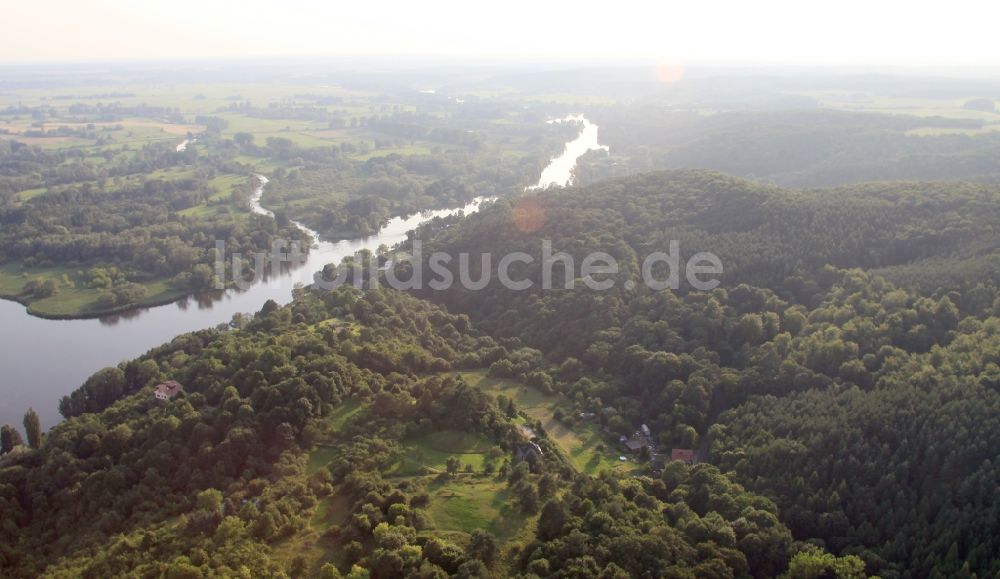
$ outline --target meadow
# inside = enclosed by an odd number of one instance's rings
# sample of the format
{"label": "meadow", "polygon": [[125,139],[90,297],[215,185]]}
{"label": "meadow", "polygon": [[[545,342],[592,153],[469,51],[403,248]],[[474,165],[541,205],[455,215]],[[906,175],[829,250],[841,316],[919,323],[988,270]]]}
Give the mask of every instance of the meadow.
{"label": "meadow", "polygon": [[540,423],[548,436],[560,449],[576,470],[589,474],[595,474],[607,470],[629,472],[641,469],[641,465],[631,460],[620,461],[621,452],[616,451],[618,441],[613,441],[611,435],[604,433],[596,422],[580,420],[569,426],[555,418],[557,411],[565,415],[572,415],[573,409],[569,401],[557,394],[548,395],[512,380],[488,377],[483,369],[459,373],[466,381],[495,397],[501,394],[513,399],[518,410],[523,412],[533,421]]}
{"label": "meadow", "polygon": [[[95,316],[111,313],[107,309],[99,306],[102,290],[89,287],[85,269],[68,266],[32,267],[24,268],[18,264],[9,263],[0,265],[0,298],[18,301],[27,305],[29,313],[41,317],[57,319]],[[175,288],[168,279],[158,279],[139,283],[146,288],[146,298],[129,307],[158,305],[171,302],[181,298],[187,294],[188,290]],[[42,282],[53,279],[58,285],[58,293],[50,297],[34,298],[26,293],[25,286],[32,282]]]}

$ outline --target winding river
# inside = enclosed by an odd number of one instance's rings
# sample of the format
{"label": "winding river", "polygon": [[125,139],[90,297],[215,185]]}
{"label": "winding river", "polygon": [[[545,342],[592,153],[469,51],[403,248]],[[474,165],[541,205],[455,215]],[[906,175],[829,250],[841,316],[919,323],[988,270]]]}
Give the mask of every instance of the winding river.
{"label": "winding river", "polygon": [[[23,305],[12,301],[0,300],[0,423],[20,426],[23,413],[31,406],[39,413],[44,430],[59,422],[58,401],[100,368],[136,357],[180,334],[211,327],[230,321],[235,313],[257,311],[270,298],[283,305],[291,300],[293,287],[298,283],[310,284],[315,272],[363,249],[375,250],[382,244],[392,246],[406,239],[406,233],[424,221],[436,217],[477,211],[483,200],[477,199],[464,207],[420,213],[391,219],[377,234],[361,238],[332,242],[322,240],[317,233],[297,223],[317,240],[300,267],[274,274],[243,291],[230,290],[206,293],[188,297],[168,305],[141,309],[100,319],[70,320],[48,320],[29,315]],[[577,157],[596,147],[597,127],[582,117],[569,117],[584,122],[580,136],[568,143],[564,154],[555,158],[543,172],[538,189],[552,183],[569,184]],[[260,203],[268,179],[262,178],[251,198],[251,209],[257,214],[274,215]]]}
{"label": "winding river", "polygon": [[598,138],[598,126],[592,123],[582,115],[572,115],[557,119],[546,121],[551,124],[572,122],[581,124],[581,130],[577,138],[566,143],[564,150],[561,154],[551,159],[549,164],[542,172],[537,184],[526,189],[533,190],[545,189],[554,186],[565,187],[570,185],[574,177],[573,172],[579,158],[586,153],[593,150],[600,150],[609,151],[608,147],[599,143]]}

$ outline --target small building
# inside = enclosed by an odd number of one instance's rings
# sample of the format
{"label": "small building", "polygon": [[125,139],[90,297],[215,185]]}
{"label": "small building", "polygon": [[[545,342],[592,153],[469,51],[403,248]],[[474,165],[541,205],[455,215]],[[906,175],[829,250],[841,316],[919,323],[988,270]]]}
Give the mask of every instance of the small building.
{"label": "small building", "polygon": [[639,438],[633,438],[626,441],[625,445],[630,451],[635,452],[639,452],[643,447],[648,447],[648,443],[644,440]]}
{"label": "small building", "polygon": [[676,448],[671,450],[671,461],[680,461],[692,466],[696,461],[695,453],[693,449],[684,449]]}
{"label": "small building", "polygon": [[651,432],[649,428],[646,424],[642,424],[640,430],[644,436],[649,437],[651,436]]}
{"label": "small building", "polygon": [[156,386],[153,393],[153,397],[157,400],[162,401],[166,401],[171,399],[184,392],[183,386],[179,383],[173,380],[169,380]]}
{"label": "small building", "polygon": [[640,452],[643,448],[647,448],[651,454],[656,452],[656,448],[651,438],[640,430],[635,432],[624,444],[631,452],[636,453]]}

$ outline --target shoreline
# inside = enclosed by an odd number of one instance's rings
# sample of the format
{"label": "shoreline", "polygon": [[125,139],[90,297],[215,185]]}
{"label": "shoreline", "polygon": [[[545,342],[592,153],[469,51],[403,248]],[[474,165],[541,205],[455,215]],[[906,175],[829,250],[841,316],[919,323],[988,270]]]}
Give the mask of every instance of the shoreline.
{"label": "shoreline", "polygon": [[[157,299],[151,299],[135,304],[124,305],[105,310],[97,310],[75,313],[52,313],[38,310],[31,305],[31,301],[25,298],[23,294],[7,294],[0,292],[0,300],[11,301],[19,304],[25,308],[26,313],[37,318],[54,321],[85,320],[97,319],[169,305],[185,299],[195,297],[203,293],[232,291],[237,288],[234,283],[229,283],[226,288],[221,290],[185,291],[177,290],[171,294]],[[306,227],[307,231],[312,238],[312,243],[307,249],[306,253],[312,250],[312,245],[320,241],[331,243],[339,243],[345,241],[358,240],[376,236],[386,227],[391,220],[398,217],[423,213],[437,209],[425,209],[412,213],[406,213],[386,219],[377,231],[365,235],[359,232],[338,234],[332,238],[314,235],[312,230]]]}
{"label": "shoreline", "polygon": [[82,320],[97,319],[143,309],[168,305],[189,297],[195,296],[199,292],[184,292],[176,295],[129,305],[120,306],[112,309],[80,313],[50,313],[33,308],[30,302],[19,295],[0,294],[0,300],[15,302],[25,307],[26,313],[35,317],[48,320]]}
{"label": "shoreline", "polygon": [[[139,303],[120,306],[110,309],[68,313],[52,313],[38,310],[32,306],[30,301],[22,294],[8,294],[0,293],[0,299],[15,302],[24,307],[27,314],[40,319],[56,321],[83,320],[98,319],[166,306],[207,292],[177,290],[157,299],[150,299]],[[387,218],[376,231],[368,234],[352,233],[339,233],[332,239],[321,236],[318,232],[299,222],[294,223],[312,238],[313,245],[322,242],[334,244],[350,240],[362,240],[379,235],[393,219],[402,218],[437,210],[432,208],[419,209],[411,214],[402,214]],[[259,181],[259,185],[249,199],[251,212],[260,215],[269,215],[273,218],[273,212],[262,205],[263,189],[269,181],[265,175],[255,174]],[[584,136],[588,121],[582,114],[578,117],[585,124],[576,138],[566,144],[567,148],[574,142]],[[565,149],[563,154],[552,158],[543,170],[542,179],[545,172],[552,164],[558,162],[566,153]],[[545,190],[540,184],[525,186],[522,191]],[[235,284],[229,283],[225,289],[212,291],[230,292],[235,288]],[[564,119],[554,119],[547,122],[578,119],[571,116]],[[607,148],[598,144],[598,148]],[[313,250],[312,245],[307,250]]]}

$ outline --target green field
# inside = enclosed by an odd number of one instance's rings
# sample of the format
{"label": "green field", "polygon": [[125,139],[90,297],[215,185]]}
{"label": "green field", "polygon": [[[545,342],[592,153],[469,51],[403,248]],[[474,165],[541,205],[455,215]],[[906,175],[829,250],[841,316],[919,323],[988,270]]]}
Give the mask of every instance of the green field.
{"label": "green field", "polygon": [[323,536],[321,532],[313,530],[296,534],[292,537],[278,542],[272,546],[271,556],[282,564],[285,569],[289,568],[294,560],[301,557],[307,562],[307,567],[312,576],[316,576],[323,565],[329,561],[337,565],[343,565],[338,556],[340,551],[334,548]]}
{"label": "green field", "polygon": [[975,128],[945,127],[923,127],[907,131],[906,135],[921,136],[960,135],[974,136],[986,134],[1000,131],[1000,124],[992,123],[994,124],[985,124],[981,127]]}
{"label": "green field", "polygon": [[18,200],[21,202],[27,201],[37,196],[45,193],[50,190],[46,187],[39,187],[41,188],[30,189],[22,191],[18,193]]}
{"label": "green field", "polygon": [[335,409],[327,419],[325,425],[327,434],[333,434],[340,430],[347,422],[350,419],[358,413],[363,407],[362,403],[355,399],[351,399],[344,402]]}
{"label": "green field", "polygon": [[[60,116],[40,124],[27,116],[7,116],[0,120],[0,129],[6,130],[7,134],[0,134],[0,138],[16,140],[26,144],[39,146],[48,149],[87,149],[102,150],[107,147],[127,145],[137,147],[153,142],[168,141],[180,143],[189,133],[194,134],[204,130],[204,126],[193,124],[170,123],[161,119],[145,118],[128,118],[107,122],[93,122],[89,119],[85,122],[67,112],[65,116]],[[60,128],[77,129],[90,129],[105,141],[99,145],[96,139],[86,136],[61,134],[57,132]],[[45,135],[24,134],[28,131],[43,131]]]}
{"label": "green field", "polygon": [[[228,124],[221,134],[231,138],[237,131],[253,134],[257,144],[264,145],[268,137],[285,137],[301,147],[327,147],[345,142],[370,142],[371,138],[360,129],[331,129],[326,122],[289,118],[262,118],[229,108],[232,104],[249,102],[256,108],[293,101],[304,91],[300,86],[279,84],[185,84],[145,85],[122,83],[114,88],[121,96],[114,97],[114,102],[126,107],[148,106],[171,108],[184,118],[186,122],[175,122],[155,117],[129,117],[107,121],[94,119],[92,114],[74,115],[69,109],[70,105],[108,103],[105,84],[51,89],[35,88],[0,94],[0,110],[9,106],[49,106],[57,113],[41,122],[27,114],[0,115],[0,139],[14,140],[48,149],[82,149],[94,152],[92,162],[98,165],[107,162],[96,153],[106,150],[120,150],[126,146],[136,149],[153,142],[170,142],[179,144],[187,135],[203,132],[206,128],[193,121],[198,114],[224,119]],[[315,97],[338,97],[341,102],[323,107],[350,120],[388,109],[405,110],[412,107],[393,103],[376,101],[371,93],[324,85],[308,87],[308,92]],[[88,129],[105,141],[99,145],[95,138],[54,132],[61,128]],[[406,154],[407,147],[400,147],[399,153]],[[40,131],[47,133],[41,136],[34,134]]]}
{"label": "green field", "polygon": [[413,144],[405,146],[371,150],[367,153],[354,155],[353,157],[359,160],[365,160],[378,157],[383,157],[395,154],[406,156],[407,155],[427,155],[431,154],[431,150],[429,146],[421,144]]}
{"label": "green field", "polygon": [[332,447],[324,445],[319,445],[309,453],[306,470],[307,474],[313,474],[326,466],[336,457],[336,449]]}
{"label": "green field", "polygon": [[[43,317],[66,318],[94,316],[107,312],[98,306],[98,300],[104,291],[86,286],[87,280],[81,268],[64,266],[22,268],[16,264],[0,264],[0,298],[17,300],[27,305],[30,313]],[[171,285],[166,278],[143,283],[147,290],[147,297],[136,306],[164,304],[179,299],[189,293],[185,290],[179,290]],[[56,295],[35,300],[24,293],[24,286],[31,281],[44,281],[50,279],[56,280],[59,285]]]}
{"label": "green field", "polygon": [[980,120],[988,123],[997,121],[1000,117],[998,113],[966,109],[964,105],[967,101],[980,95],[971,94],[964,98],[926,98],[882,95],[863,92],[827,91],[818,90],[816,91],[797,91],[795,93],[816,99],[822,107],[850,111],[913,115],[919,117],[941,117],[955,119]]}
{"label": "green field", "polygon": [[343,524],[348,519],[350,504],[347,495],[335,494],[320,501],[310,522],[310,526],[314,529],[321,531],[325,531],[334,526]]}
{"label": "green field", "polygon": [[453,533],[469,534],[476,529],[486,530],[502,541],[508,541],[515,538],[530,536],[535,518],[522,515],[514,504],[506,488],[506,483],[489,478],[485,479],[458,478],[445,481],[436,481],[427,486],[431,502],[428,510],[435,525],[435,531],[446,534]]}
{"label": "green field", "polygon": [[240,187],[246,187],[248,182],[248,175],[222,174],[208,180],[208,185],[216,191],[201,204],[178,212],[179,214],[189,216],[205,216],[220,213],[233,213],[238,211],[241,215],[247,213],[244,209],[231,202],[233,190]]}
{"label": "green field", "polygon": [[435,432],[402,442],[404,449],[402,458],[388,469],[387,476],[404,477],[443,472],[446,470],[446,461],[453,456],[458,457],[463,471],[469,465],[477,472],[481,471],[488,451],[493,446],[491,442],[480,435],[448,430]]}

